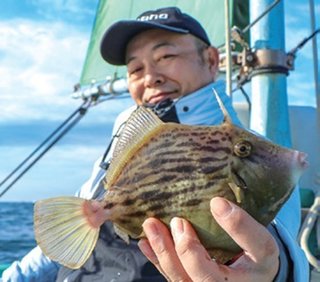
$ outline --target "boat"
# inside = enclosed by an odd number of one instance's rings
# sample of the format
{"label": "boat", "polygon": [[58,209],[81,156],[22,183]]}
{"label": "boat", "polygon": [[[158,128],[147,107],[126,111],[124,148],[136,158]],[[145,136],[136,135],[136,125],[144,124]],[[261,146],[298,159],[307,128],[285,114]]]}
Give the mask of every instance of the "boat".
{"label": "boat", "polygon": [[[310,0],[310,11],[311,29],[309,34],[297,41],[297,46],[289,51],[285,50],[284,37],[284,3],[280,0],[263,0],[259,1],[239,0],[198,0],[194,1],[184,0],[166,0],[160,1],[138,0],[122,0],[120,6],[118,0],[100,0],[98,6],[95,20],[88,49],[79,83],[72,94],[73,98],[83,100],[83,105],[78,109],[89,108],[91,102],[104,101],[111,97],[115,99],[127,94],[125,67],[117,67],[106,64],[102,59],[99,52],[100,40],[105,28],[117,20],[134,18],[145,10],[159,8],[165,6],[176,6],[198,19],[206,29],[211,40],[220,50],[220,76],[226,79],[227,85],[227,93],[232,96],[235,109],[244,125],[266,136],[275,142],[308,153],[309,157],[310,167],[302,177],[300,182],[301,210],[303,221],[300,234],[298,239],[308,258],[311,270],[311,281],[320,281],[320,221],[319,217],[320,205],[320,88],[318,52],[316,38],[319,31],[315,26],[315,19],[314,2]],[[299,51],[310,39],[313,43],[315,96],[316,100],[316,106],[303,106],[289,105],[287,97],[287,78],[295,69],[295,61]],[[5,268],[9,265],[0,265],[0,274]],[[272,28],[277,25],[277,29]],[[251,91],[251,95],[246,94]]]}

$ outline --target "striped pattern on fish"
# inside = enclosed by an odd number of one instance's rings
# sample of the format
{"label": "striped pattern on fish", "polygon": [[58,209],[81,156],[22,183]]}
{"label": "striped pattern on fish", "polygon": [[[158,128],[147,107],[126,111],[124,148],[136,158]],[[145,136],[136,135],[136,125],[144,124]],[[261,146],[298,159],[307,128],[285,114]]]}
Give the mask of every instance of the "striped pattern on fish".
{"label": "striped pattern on fish", "polygon": [[[121,224],[131,224],[139,227],[137,232],[130,235],[136,237],[141,233],[141,224],[146,217],[152,216],[163,218],[166,223],[174,216],[186,216],[192,207],[198,207],[204,199],[207,205],[213,194],[217,193],[215,185],[222,185],[228,177],[229,159],[227,155],[231,153],[230,148],[230,140],[228,132],[220,131],[210,133],[210,127],[196,127],[191,133],[187,127],[176,124],[167,124],[167,129],[173,134],[160,133],[141,148],[139,156],[132,158],[128,164],[122,169],[121,177],[110,184],[106,183],[106,189],[111,191],[106,197],[108,203],[113,202],[117,209],[121,206],[125,207],[120,216],[115,215],[114,222]],[[117,199],[113,200],[111,186],[120,187],[117,193]],[[227,192],[222,189],[219,195],[226,196]],[[139,217],[140,224],[136,223],[133,217]],[[228,198],[234,199],[232,191]],[[135,230],[131,226],[128,230]],[[107,208],[110,209],[110,203]],[[204,208],[208,210],[208,206]],[[130,206],[133,210],[132,214]]]}
{"label": "striped pattern on fish", "polygon": [[[279,146],[254,133],[234,125],[217,96],[225,120],[220,126],[191,126],[172,123],[164,123],[148,109],[140,107],[130,117],[116,145],[112,160],[104,181],[106,192],[104,199],[99,202],[91,200],[74,199],[70,197],[60,197],[37,202],[35,206],[35,237],[43,252],[52,259],[71,268],[78,268],[85,263],[95,245],[100,225],[108,220],[113,222],[118,235],[128,242],[130,237],[135,238],[143,237],[142,222],[149,217],[157,217],[167,224],[175,216],[186,218],[191,222],[201,241],[212,258],[224,263],[242,251],[214,220],[210,211],[210,200],[216,196],[221,196],[238,204],[262,224],[267,225],[275,216],[292,191],[306,165],[305,154]],[[62,239],[58,238],[60,233],[65,234]]]}

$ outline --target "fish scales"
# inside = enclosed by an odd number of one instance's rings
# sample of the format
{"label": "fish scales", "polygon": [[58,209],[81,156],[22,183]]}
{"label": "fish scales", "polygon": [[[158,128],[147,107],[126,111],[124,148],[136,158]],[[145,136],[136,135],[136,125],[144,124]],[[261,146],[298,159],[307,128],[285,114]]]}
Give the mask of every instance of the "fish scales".
{"label": "fish scales", "polygon": [[[190,217],[192,209],[199,210],[206,210],[207,221],[211,220],[209,202],[213,195],[217,194],[234,200],[233,191],[223,190],[219,191],[220,182],[225,182],[228,175],[228,159],[226,154],[230,153],[230,141],[227,134],[222,131],[214,131],[209,127],[196,127],[191,131],[181,125],[174,125],[171,131],[171,139],[176,141],[170,147],[158,145],[166,142],[162,135],[168,136],[166,132],[153,136],[148,144],[144,145],[122,170],[121,177],[113,184],[118,187],[130,187],[130,201],[119,202],[114,207],[124,206],[119,217],[112,220],[117,224],[124,227],[132,238],[139,237],[142,232],[141,224],[147,217],[154,216],[160,218],[167,224],[173,216]],[[179,151],[178,157],[174,152]],[[209,156],[214,152],[215,156]],[[109,196],[108,201],[113,200]]]}
{"label": "fish scales", "polygon": [[[150,170],[154,174],[155,165],[165,165],[160,169],[165,169],[174,170],[178,166],[179,168],[181,162],[185,161],[186,164],[191,167],[199,167],[199,159],[207,157],[207,153],[220,151],[230,153],[227,146],[215,147],[209,146],[203,142],[198,142],[194,138],[191,143],[190,140],[186,143],[184,140],[178,139],[173,133],[171,138],[177,140],[174,145],[170,146],[158,146],[158,140],[152,140],[152,145],[145,149],[143,155],[143,159],[138,158],[130,160],[130,164],[125,168],[123,170],[123,175],[128,175],[128,182],[134,182],[130,174],[126,172],[128,171],[133,174],[142,171]],[[159,136],[159,143],[166,143],[161,141],[161,133]],[[219,160],[218,155],[211,160]],[[180,157],[175,157],[176,154]],[[219,140],[214,140],[219,142]],[[203,131],[203,128],[200,129]]]}
{"label": "fish scales", "polygon": [[[157,116],[147,109],[140,107],[132,114],[122,132],[116,145],[112,159],[104,181],[106,193],[102,201],[87,200],[67,197],[61,197],[41,201],[35,205],[35,237],[43,252],[52,259],[71,268],[79,268],[87,260],[95,245],[99,232],[99,226],[108,220],[113,222],[117,233],[126,241],[130,238],[143,238],[142,222],[149,217],[155,217],[168,224],[173,217],[177,216],[185,218],[192,224],[200,240],[212,258],[224,263],[241,252],[240,248],[214,220],[210,211],[210,200],[216,196],[223,197],[237,204],[262,224],[267,225],[274,217],[289,196],[306,166],[305,154],[279,146],[254,133],[234,125],[224,107],[217,96],[224,118],[223,124],[216,126],[191,126],[161,122]],[[58,238],[59,233],[64,234],[64,240]]]}
{"label": "fish scales", "polygon": [[[142,160],[139,156],[130,160],[130,165],[123,168],[122,177],[113,184],[116,186],[125,186],[132,187],[132,185],[138,187],[135,191],[140,191],[142,187],[146,187],[146,189],[150,189],[146,183],[151,183],[153,188],[157,184],[166,185],[165,181],[167,178],[169,186],[167,190],[171,190],[170,185],[173,184],[173,187],[180,187],[172,182],[173,178],[176,182],[190,178],[188,173],[192,173],[198,177],[203,177],[203,174],[218,171],[226,166],[227,157],[220,158],[216,157],[212,158],[205,156],[201,156],[198,148],[202,147],[202,142],[193,142],[192,146],[189,144],[183,144],[183,142],[177,142],[176,146],[172,146],[172,149],[165,148],[167,153],[165,156],[161,150],[156,153],[154,153],[151,158],[149,152],[154,152],[153,145],[145,149]],[[179,158],[171,158],[167,156],[174,155],[175,148],[179,148],[180,150]],[[203,158],[212,161],[205,163],[208,165],[199,165],[199,159]],[[161,165],[161,171],[155,175],[155,170],[156,172]],[[155,140],[151,144],[157,146]],[[161,134],[158,139],[161,140]],[[151,182],[147,180],[152,178]],[[203,154],[206,154],[205,149]]]}

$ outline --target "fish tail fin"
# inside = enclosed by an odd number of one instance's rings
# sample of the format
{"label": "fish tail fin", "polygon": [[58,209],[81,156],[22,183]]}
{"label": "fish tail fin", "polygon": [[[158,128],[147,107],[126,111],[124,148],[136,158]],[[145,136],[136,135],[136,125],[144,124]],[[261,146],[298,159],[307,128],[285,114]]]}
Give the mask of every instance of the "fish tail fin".
{"label": "fish tail fin", "polygon": [[37,201],[34,205],[34,224],[35,238],[43,253],[53,260],[72,269],[80,268],[87,260],[91,254],[96,244],[99,233],[100,225],[95,225],[90,224],[86,210],[91,201],[75,197],[58,197]]}

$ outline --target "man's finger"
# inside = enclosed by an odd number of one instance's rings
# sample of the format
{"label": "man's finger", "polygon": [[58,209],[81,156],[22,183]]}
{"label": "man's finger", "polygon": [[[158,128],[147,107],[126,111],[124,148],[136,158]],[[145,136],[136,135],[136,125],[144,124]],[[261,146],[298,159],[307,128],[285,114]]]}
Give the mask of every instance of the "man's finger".
{"label": "man's finger", "polygon": [[212,199],[210,204],[212,213],[219,225],[226,231],[255,263],[273,261],[279,256],[279,251],[275,240],[265,227],[259,223],[241,208],[234,204],[224,199],[224,198],[217,197]]}
{"label": "man's finger", "polygon": [[152,249],[150,245],[148,240],[145,237],[138,242],[138,245],[141,251],[147,258],[158,270],[168,281],[169,279],[170,278],[166,276],[166,274],[161,267],[158,259],[156,255]]}
{"label": "man's finger", "polygon": [[225,281],[225,279],[228,279],[228,274],[222,266],[222,268],[213,261],[204,247],[199,240],[194,230],[191,225],[187,220],[180,218],[172,218],[170,225],[174,240],[175,244],[175,248],[178,256],[184,268],[192,280],[193,281]]}
{"label": "man's finger", "polygon": [[[155,266],[162,272],[167,279],[177,281],[188,281],[188,277],[176,253],[171,235],[167,227],[160,221],[154,218],[148,218],[143,224],[143,228],[144,232],[147,237],[151,248],[153,250],[154,255],[149,251],[151,250],[144,249],[147,251],[147,257],[151,256],[152,262],[155,262]],[[159,261],[159,266],[156,265]],[[157,260],[153,257],[156,256]]]}

